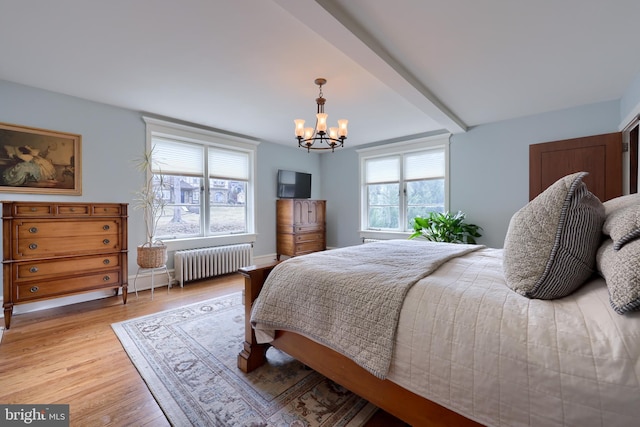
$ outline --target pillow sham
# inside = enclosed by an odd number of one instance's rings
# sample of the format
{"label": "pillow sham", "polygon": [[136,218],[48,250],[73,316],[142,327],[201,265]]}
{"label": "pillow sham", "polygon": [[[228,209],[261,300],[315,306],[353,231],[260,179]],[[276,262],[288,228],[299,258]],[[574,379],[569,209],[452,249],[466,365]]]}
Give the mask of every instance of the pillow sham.
{"label": "pillow sham", "polygon": [[622,196],[602,202],[605,209],[605,215],[608,216],[612,213],[618,210],[634,205],[640,205],[640,193],[635,193],[631,194]]}
{"label": "pillow sham", "polygon": [[596,252],[600,244],[605,210],[599,199],[588,190],[582,179],[588,173],[580,172],[562,177],[512,216],[504,243],[503,268],[507,285],[516,292],[528,298],[545,299],[554,299],[568,295],[581,286],[594,272]]}
{"label": "pillow sham", "polygon": [[634,204],[612,211],[605,219],[603,226],[603,233],[611,237],[613,241],[613,250],[619,250],[628,242],[640,237],[640,205]]}
{"label": "pillow sham", "polygon": [[597,267],[606,281],[609,293],[610,305],[618,314],[624,314],[633,311],[640,310],[640,240],[635,240],[627,244],[618,251],[614,250],[614,244],[611,239],[607,239],[601,246],[597,253]]}

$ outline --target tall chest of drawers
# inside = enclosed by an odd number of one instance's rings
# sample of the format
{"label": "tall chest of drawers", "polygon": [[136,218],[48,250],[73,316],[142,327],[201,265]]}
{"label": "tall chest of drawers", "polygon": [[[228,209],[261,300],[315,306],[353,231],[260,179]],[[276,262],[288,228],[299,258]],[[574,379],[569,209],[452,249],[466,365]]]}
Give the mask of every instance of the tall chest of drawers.
{"label": "tall chest of drawers", "polygon": [[325,223],[326,207],[326,200],[300,199],[277,199],[276,206],[277,260],[280,260],[281,255],[296,256],[326,250],[326,227]]}
{"label": "tall chest of drawers", "polygon": [[82,203],[12,202],[2,201],[3,240],[3,300],[5,327],[9,329],[14,305],[90,291],[113,288],[116,295],[121,287],[123,303],[127,300],[128,251],[127,242],[127,204],[107,203]]}

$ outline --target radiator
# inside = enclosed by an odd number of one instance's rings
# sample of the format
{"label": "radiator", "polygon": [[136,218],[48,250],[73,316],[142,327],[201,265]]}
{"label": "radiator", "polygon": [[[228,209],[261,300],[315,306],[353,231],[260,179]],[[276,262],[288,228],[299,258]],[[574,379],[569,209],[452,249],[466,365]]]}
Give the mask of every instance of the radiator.
{"label": "radiator", "polygon": [[252,265],[252,244],[251,243],[241,244],[185,250],[176,251],[174,254],[174,261],[175,277],[182,287],[185,281],[201,279],[234,272],[242,267]]}
{"label": "radiator", "polygon": [[363,238],[363,243],[366,243],[377,242],[385,239],[379,239],[367,238]]}

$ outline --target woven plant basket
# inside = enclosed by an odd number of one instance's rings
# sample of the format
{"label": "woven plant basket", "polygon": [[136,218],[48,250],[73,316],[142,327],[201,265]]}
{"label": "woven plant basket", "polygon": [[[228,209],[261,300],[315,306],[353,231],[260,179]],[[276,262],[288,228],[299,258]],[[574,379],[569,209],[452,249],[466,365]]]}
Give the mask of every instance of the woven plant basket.
{"label": "woven plant basket", "polygon": [[146,243],[137,247],[137,264],[142,268],[157,268],[166,265],[167,257],[167,245],[156,243],[152,244]]}

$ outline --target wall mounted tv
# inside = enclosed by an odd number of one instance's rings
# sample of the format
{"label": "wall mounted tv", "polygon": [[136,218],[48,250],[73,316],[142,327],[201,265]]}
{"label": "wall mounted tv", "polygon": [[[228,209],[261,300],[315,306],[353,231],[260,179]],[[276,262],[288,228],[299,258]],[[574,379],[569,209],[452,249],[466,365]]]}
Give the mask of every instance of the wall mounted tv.
{"label": "wall mounted tv", "polygon": [[277,196],[280,198],[311,198],[311,174],[286,170],[278,170],[277,179]]}

